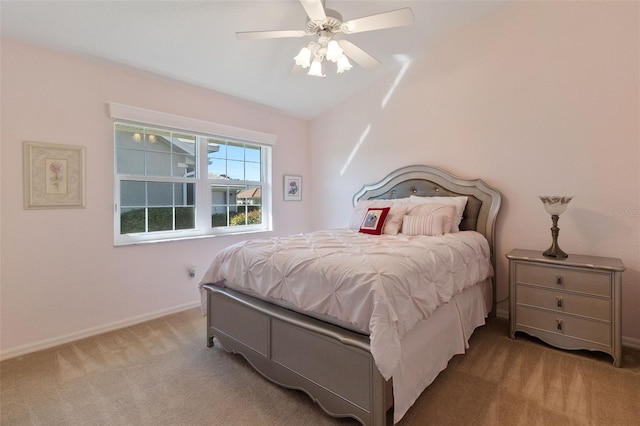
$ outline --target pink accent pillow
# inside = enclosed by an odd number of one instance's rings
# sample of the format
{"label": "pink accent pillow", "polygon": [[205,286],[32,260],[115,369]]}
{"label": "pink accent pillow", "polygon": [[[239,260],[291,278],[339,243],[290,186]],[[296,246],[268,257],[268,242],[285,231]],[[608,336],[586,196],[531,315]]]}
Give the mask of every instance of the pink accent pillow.
{"label": "pink accent pillow", "polygon": [[411,236],[423,235],[426,236],[439,236],[443,235],[444,215],[434,214],[432,215],[423,215],[415,216],[405,215],[403,222],[403,234]]}
{"label": "pink accent pillow", "polygon": [[[452,232],[455,211],[455,207],[453,205],[449,205],[432,203],[425,203],[423,204],[414,204],[409,209],[407,213],[410,216],[423,216],[436,215],[442,217],[443,227],[443,233],[448,233]],[[407,233],[404,230],[404,222],[403,225],[403,233]]]}
{"label": "pink accent pillow", "polygon": [[451,229],[451,233],[459,232],[459,226],[462,220],[463,213],[465,209],[468,200],[468,196],[453,196],[451,197],[443,196],[423,197],[411,195],[409,198],[410,203],[417,204],[439,204],[452,205],[454,208],[454,212]]}
{"label": "pink accent pillow", "polygon": [[382,208],[374,207],[369,208],[359,229],[359,232],[364,233],[375,235],[381,235],[384,224],[390,209],[390,207],[384,207]]}

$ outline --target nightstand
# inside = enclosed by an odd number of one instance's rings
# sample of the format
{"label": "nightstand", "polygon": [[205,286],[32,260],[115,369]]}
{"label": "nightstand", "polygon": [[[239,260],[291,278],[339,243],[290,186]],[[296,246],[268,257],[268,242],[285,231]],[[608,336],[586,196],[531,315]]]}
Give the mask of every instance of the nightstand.
{"label": "nightstand", "polygon": [[514,249],[505,256],[509,259],[510,301],[510,337],[515,339],[515,332],[520,331],[536,337],[553,346],[564,349],[583,349],[601,351],[612,355],[614,367],[621,367],[621,277],[625,267],[621,259],[570,254],[567,259],[556,259],[543,256],[541,251]]}

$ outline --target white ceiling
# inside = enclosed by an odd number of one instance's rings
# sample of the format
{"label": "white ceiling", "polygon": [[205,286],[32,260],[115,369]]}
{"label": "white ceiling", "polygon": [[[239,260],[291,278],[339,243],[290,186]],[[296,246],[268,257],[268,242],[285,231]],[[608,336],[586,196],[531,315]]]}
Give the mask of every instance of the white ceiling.
{"label": "white ceiling", "polygon": [[304,74],[292,74],[293,56],[312,38],[304,38],[239,41],[235,39],[235,31],[304,29],[307,15],[298,0],[260,1],[161,1],[147,0],[125,1],[0,1],[1,36],[67,52],[108,60],[269,106],[296,117],[313,118],[389,72],[400,68],[403,58],[414,59],[428,51],[429,46],[472,21],[502,5],[503,1],[430,1],[326,0],[326,7],[340,11],[344,21],[409,6],[414,12],[414,24],[410,26],[355,34],[345,37],[382,62],[381,66],[373,70],[365,70],[357,66],[341,75],[328,68],[326,78],[311,77]]}

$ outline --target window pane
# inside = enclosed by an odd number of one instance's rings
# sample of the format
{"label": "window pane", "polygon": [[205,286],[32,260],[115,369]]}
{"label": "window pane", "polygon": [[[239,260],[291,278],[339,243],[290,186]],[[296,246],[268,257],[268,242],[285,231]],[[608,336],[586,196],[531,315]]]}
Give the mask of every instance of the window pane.
{"label": "window pane", "polygon": [[260,163],[261,161],[261,148],[259,147],[252,147],[248,146],[246,147],[245,148],[245,161],[252,162]]}
{"label": "window pane", "polygon": [[157,207],[155,208],[148,208],[148,232],[153,232],[173,230],[173,207]]}
{"label": "window pane", "polygon": [[262,210],[260,206],[250,206],[246,209],[248,210],[247,216],[248,214],[247,221],[249,225],[257,224],[261,224],[262,222]]}
{"label": "window pane", "polygon": [[246,210],[244,206],[233,206],[230,210],[230,221],[229,226],[243,226],[247,224],[246,217]]}
{"label": "window pane", "polygon": [[146,206],[146,182],[130,181],[121,181],[120,190],[120,205],[123,207],[142,206]]}
{"label": "window pane", "polygon": [[244,144],[230,143],[227,146],[227,159],[232,160],[239,160],[244,161],[244,150],[245,152]]}
{"label": "window pane", "polygon": [[218,178],[222,177],[225,178],[227,177],[226,164],[226,160],[217,159],[213,159],[209,158],[208,174],[209,178]]}
{"label": "window pane", "polygon": [[148,129],[147,127],[144,137],[145,144],[144,145],[146,150],[153,151],[167,152],[171,152],[171,132],[154,129]]}
{"label": "window pane", "polygon": [[210,158],[217,158],[226,159],[226,149],[225,142],[212,139],[208,139],[207,153]]}
{"label": "window pane", "polygon": [[147,182],[147,206],[173,206],[173,183],[157,182]]}
{"label": "window pane", "polygon": [[145,155],[143,151],[139,151],[126,149],[117,149],[117,173],[125,175],[145,175]]}
{"label": "window pane", "polygon": [[195,208],[191,207],[175,207],[175,229],[179,230],[188,229],[195,229]]}
{"label": "window pane", "polygon": [[147,163],[146,168],[147,171],[146,176],[171,176],[171,153],[166,153],[146,152],[146,159]]}
{"label": "window pane", "polygon": [[261,181],[261,167],[260,163],[252,163],[249,162],[245,163],[245,180],[250,181]]}
{"label": "window pane", "polygon": [[174,202],[176,206],[195,206],[195,184],[191,183],[174,183],[174,191],[175,197]]}
{"label": "window pane", "polygon": [[190,177],[195,178],[196,152],[196,136],[190,135],[174,134],[173,145],[173,176]]}
{"label": "window pane", "polygon": [[235,180],[244,180],[244,162],[240,161],[233,161],[229,160],[227,163],[227,173],[229,178]]}
{"label": "window pane", "polygon": [[227,211],[226,206],[212,206],[212,210],[211,215],[212,215],[211,222],[211,227],[226,227],[228,223]]}
{"label": "window pane", "polygon": [[130,125],[116,124],[115,127],[115,135],[116,147],[120,148],[141,149],[143,146],[143,142],[144,128]]}
{"label": "window pane", "polygon": [[212,186],[211,192],[212,202],[211,200],[212,227],[221,226],[228,226],[228,191],[227,187],[220,187]]}
{"label": "window pane", "polygon": [[120,234],[136,233],[145,232],[146,230],[146,208],[121,208],[120,219]]}

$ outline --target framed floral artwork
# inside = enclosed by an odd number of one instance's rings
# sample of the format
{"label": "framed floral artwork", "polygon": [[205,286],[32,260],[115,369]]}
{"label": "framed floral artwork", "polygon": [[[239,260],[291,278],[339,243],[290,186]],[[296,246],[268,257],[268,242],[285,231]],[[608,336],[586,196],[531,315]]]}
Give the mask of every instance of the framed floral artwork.
{"label": "framed floral artwork", "polygon": [[300,201],[302,198],[302,176],[284,176],[284,201]]}
{"label": "framed floral artwork", "polygon": [[26,141],[24,145],[24,209],[63,208],[85,208],[85,148],[80,146],[35,142]]}

